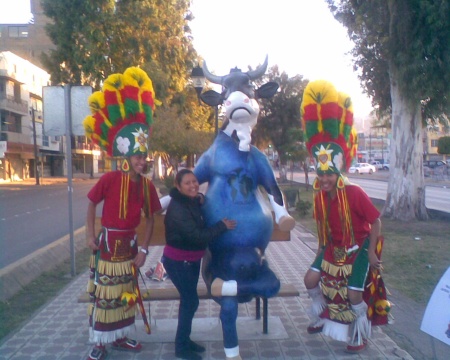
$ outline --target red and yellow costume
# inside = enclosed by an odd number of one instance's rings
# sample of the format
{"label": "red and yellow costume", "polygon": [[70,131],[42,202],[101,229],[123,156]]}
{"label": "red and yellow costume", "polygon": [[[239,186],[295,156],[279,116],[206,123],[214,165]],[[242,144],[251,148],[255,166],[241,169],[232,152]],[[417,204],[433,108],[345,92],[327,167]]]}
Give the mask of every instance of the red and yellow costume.
{"label": "red and yellow costume", "polygon": [[[128,349],[135,345],[141,347],[136,341],[125,342],[135,322],[136,303],[139,303],[139,292],[137,280],[136,267],[133,261],[137,255],[138,247],[135,229],[139,225],[143,213],[147,219],[161,209],[157,191],[149,178],[133,172],[133,179],[130,178],[130,169],[129,158],[134,155],[148,156],[148,145],[155,104],[154,92],[151,80],[143,70],[133,67],[128,69],[122,74],[113,74],[106,79],[102,91],[97,91],[90,96],[89,103],[92,114],[85,119],[84,124],[87,137],[102,148],[108,156],[121,160],[121,169],[103,175],[89,193],[88,197],[92,204],[96,205],[103,201],[101,224],[102,228],[97,238],[99,250],[94,251],[90,263],[90,277],[87,290],[90,294],[91,302],[88,310],[90,323],[90,341],[102,346],[108,343],[121,342],[116,347]],[[90,358],[95,358],[95,347]]]}
{"label": "red and yellow costume", "polygon": [[[369,239],[372,224],[379,218],[380,214],[367,195],[359,186],[350,183],[341,173],[349,168],[357,148],[357,135],[353,125],[353,111],[350,97],[337,91],[331,83],[324,81],[309,82],[305,90],[301,110],[307,148],[311,156],[315,158],[317,174],[337,174],[336,195],[332,197],[321,188],[317,177],[313,183],[314,195],[314,216],[317,223],[320,252],[311,267],[312,271],[320,272],[320,287],[308,290],[313,300],[312,308],[315,319],[308,329],[309,332],[321,332],[337,340],[346,341],[350,344],[360,346],[370,335],[371,320],[378,324],[387,323],[387,315],[380,316],[375,313],[376,300],[386,300],[385,289],[379,273],[370,270],[368,255]],[[348,289],[362,292],[364,300],[359,307],[351,304],[348,298]],[[376,253],[380,257],[382,241]]]}

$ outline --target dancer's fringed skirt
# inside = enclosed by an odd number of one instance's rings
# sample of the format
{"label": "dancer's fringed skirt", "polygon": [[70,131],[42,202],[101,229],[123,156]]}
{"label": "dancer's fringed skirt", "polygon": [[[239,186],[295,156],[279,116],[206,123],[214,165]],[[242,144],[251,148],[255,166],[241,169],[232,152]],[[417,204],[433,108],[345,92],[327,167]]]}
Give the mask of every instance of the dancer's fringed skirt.
{"label": "dancer's fringed skirt", "polygon": [[136,235],[134,230],[119,230],[103,228],[98,238],[100,250],[93,253],[90,260],[90,277],[87,290],[90,296],[88,311],[90,326],[90,342],[106,344],[127,336],[134,327],[136,307],[122,304],[120,298],[123,292],[135,293],[135,280],[132,274],[132,262],[137,253]]}

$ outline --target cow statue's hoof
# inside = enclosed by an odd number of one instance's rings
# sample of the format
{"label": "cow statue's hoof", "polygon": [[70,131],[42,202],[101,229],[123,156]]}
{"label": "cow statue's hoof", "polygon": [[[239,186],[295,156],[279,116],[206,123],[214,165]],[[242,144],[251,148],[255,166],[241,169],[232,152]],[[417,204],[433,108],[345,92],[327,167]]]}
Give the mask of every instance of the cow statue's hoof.
{"label": "cow statue's hoof", "polygon": [[237,282],[234,280],[225,281],[219,278],[215,278],[211,285],[211,294],[216,297],[227,296],[236,296],[237,294]]}
{"label": "cow statue's hoof", "polygon": [[239,355],[232,357],[226,357],[226,360],[242,360],[242,357]]}
{"label": "cow statue's hoof", "polygon": [[288,215],[285,215],[280,218],[278,225],[281,231],[291,231],[295,226],[295,219],[292,217]]}

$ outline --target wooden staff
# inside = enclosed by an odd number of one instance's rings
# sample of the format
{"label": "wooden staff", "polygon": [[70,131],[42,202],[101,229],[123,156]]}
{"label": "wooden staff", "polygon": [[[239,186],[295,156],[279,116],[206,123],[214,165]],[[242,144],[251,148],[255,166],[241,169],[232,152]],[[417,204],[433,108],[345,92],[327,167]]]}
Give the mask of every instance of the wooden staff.
{"label": "wooden staff", "polygon": [[137,297],[137,304],[138,306],[143,319],[146,331],[147,334],[151,334],[151,328],[147,318],[139,286],[138,282],[138,278],[137,274],[138,272],[137,268],[135,264],[133,264],[132,267],[132,271],[135,281],[135,290]]}

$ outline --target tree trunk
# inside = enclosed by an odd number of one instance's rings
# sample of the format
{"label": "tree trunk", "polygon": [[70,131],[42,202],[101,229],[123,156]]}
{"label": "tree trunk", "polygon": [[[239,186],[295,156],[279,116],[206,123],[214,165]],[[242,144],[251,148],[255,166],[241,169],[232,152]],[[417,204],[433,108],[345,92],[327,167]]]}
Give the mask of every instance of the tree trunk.
{"label": "tree trunk", "polygon": [[280,162],[279,169],[279,182],[282,183],[286,183],[287,181],[287,165]]}
{"label": "tree trunk", "polygon": [[401,91],[398,81],[395,65],[390,64],[390,81],[392,108],[392,140],[390,146],[390,175],[388,185],[386,202],[382,211],[383,216],[404,221],[419,220],[428,220],[428,215],[425,203],[425,185],[422,164],[423,149],[422,134],[421,107],[418,101],[413,100]]}
{"label": "tree trunk", "polygon": [[154,157],[153,172],[153,180],[160,180],[163,176],[161,156],[160,156],[158,152]]}

